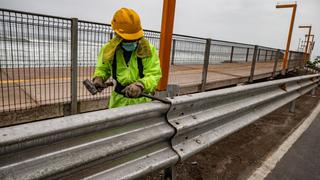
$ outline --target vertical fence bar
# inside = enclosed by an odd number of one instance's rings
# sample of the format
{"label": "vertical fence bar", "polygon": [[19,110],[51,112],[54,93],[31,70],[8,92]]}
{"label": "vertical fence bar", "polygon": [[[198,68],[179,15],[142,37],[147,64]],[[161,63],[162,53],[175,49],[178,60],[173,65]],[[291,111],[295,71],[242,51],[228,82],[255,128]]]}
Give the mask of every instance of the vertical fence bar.
{"label": "vertical fence bar", "polygon": [[258,53],[256,61],[259,61],[260,59],[260,49],[258,49]]}
{"label": "vertical fence bar", "polygon": [[280,49],[278,49],[275,56],[274,67],[273,66],[272,78],[276,77],[275,76],[275,73],[277,69],[278,63],[280,56]]}
{"label": "vertical fence bar", "polygon": [[110,32],[109,36],[109,40],[111,40],[113,37],[113,32]]}
{"label": "vertical fence bar", "polygon": [[230,63],[232,63],[233,59],[234,50],[234,46],[232,46],[231,49],[230,59]]}
{"label": "vertical fence bar", "polygon": [[270,62],[273,58],[274,54],[274,50],[270,51],[273,53],[271,53]]}
{"label": "vertical fence bar", "polygon": [[171,65],[174,65],[174,59],[175,53],[176,41],[177,40],[173,39],[172,51],[171,54],[172,52],[171,57]]}
{"label": "vertical fence bar", "polygon": [[288,61],[287,72],[289,72],[291,64],[292,64],[292,51],[289,51],[289,56]]}
{"label": "vertical fence bar", "polygon": [[248,61],[249,51],[251,49],[247,48],[246,57],[246,63]]}
{"label": "vertical fence bar", "polygon": [[76,114],[77,112],[78,107],[77,106],[77,72],[78,74],[77,66],[78,56],[77,58],[78,50],[78,19],[76,18],[72,18],[71,29],[71,114]]}
{"label": "vertical fence bar", "polygon": [[206,42],[205,52],[204,61],[202,73],[202,79],[201,90],[200,90],[201,92],[205,91],[205,89],[207,78],[208,67],[209,63],[210,53],[211,39],[207,39]]}
{"label": "vertical fence bar", "polygon": [[266,50],[265,57],[265,63],[267,60],[268,50]]}
{"label": "vertical fence bar", "polygon": [[[252,62],[250,75],[249,80],[250,84],[251,83],[253,82],[255,67],[257,59],[257,56],[258,46],[256,45],[255,44],[253,57]],[[259,51],[260,53],[260,50]]]}

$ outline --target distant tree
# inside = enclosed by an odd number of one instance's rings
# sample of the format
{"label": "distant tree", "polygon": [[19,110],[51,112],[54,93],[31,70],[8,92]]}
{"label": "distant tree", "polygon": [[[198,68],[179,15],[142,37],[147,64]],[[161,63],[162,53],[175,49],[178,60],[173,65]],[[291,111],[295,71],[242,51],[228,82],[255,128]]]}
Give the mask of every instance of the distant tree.
{"label": "distant tree", "polygon": [[318,56],[312,61],[309,60],[307,63],[307,67],[315,69],[319,69],[320,61],[320,56]]}

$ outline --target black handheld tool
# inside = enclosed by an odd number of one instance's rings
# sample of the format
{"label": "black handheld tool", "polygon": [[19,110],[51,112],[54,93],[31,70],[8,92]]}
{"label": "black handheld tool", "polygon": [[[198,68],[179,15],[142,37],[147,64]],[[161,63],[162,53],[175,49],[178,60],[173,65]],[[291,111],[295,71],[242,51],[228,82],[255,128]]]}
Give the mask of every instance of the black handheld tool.
{"label": "black handheld tool", "polygon": [[106,82],[104,87],[103,87],[99,89],[98,90],[90,80],[87,79],[83,81],[83,83],[87,90],[93,95],[97,94],[98,92],[102,92],[101,91],[109,86],[113,86],[114,85],[113,82]]}
{"label": "black handheld tool", "polygon": [[[106,82],[104,87],[100,88],[102,89],[97,89],[94,85],[90,80],[87,79],[83,81],[83,83],[87,90],[93,95],[97,94],[97,93],[102,91],[104,89],[110,86],[113,86],[114,85],[113,82]],[[145,93],[141,93],[142,98],[143,97],[146,97],[151,99],[153,100],[157,100],[164,103],[168,104],[172,104],[171,103],[169,100],[156,97]]]}

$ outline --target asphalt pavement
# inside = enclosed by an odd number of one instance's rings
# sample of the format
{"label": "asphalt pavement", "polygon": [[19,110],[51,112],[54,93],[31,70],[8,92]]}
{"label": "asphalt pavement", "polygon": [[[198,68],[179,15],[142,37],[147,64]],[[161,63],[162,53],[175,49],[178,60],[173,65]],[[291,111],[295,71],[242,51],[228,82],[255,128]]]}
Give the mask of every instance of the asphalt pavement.
{"label": "asphalt pavement", "polygon": [[268,174],[265,180],[320,180],[320,114],[318,114],[316,118],[301,136],[297,140],[282,158],[276,165],[274,169]]}

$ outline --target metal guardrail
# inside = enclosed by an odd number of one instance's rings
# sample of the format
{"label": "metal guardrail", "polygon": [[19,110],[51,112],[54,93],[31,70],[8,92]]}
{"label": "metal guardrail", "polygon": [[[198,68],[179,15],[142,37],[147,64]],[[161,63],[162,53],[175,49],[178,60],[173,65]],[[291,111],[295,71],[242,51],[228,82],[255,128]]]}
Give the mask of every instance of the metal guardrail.
{"label": "metal guardrail", "polygon": [[170,98],[171,105],[154,102],[81,114],[9,127],[0,128],[0,179],[76,178],[99,179],[133,179],[157,169],[169,167],[193,155],[232,133],[252,123],[265,115],[305,94],[318,86],[320,79],[320,75],[316,74],[240,86],[213,91]]}

